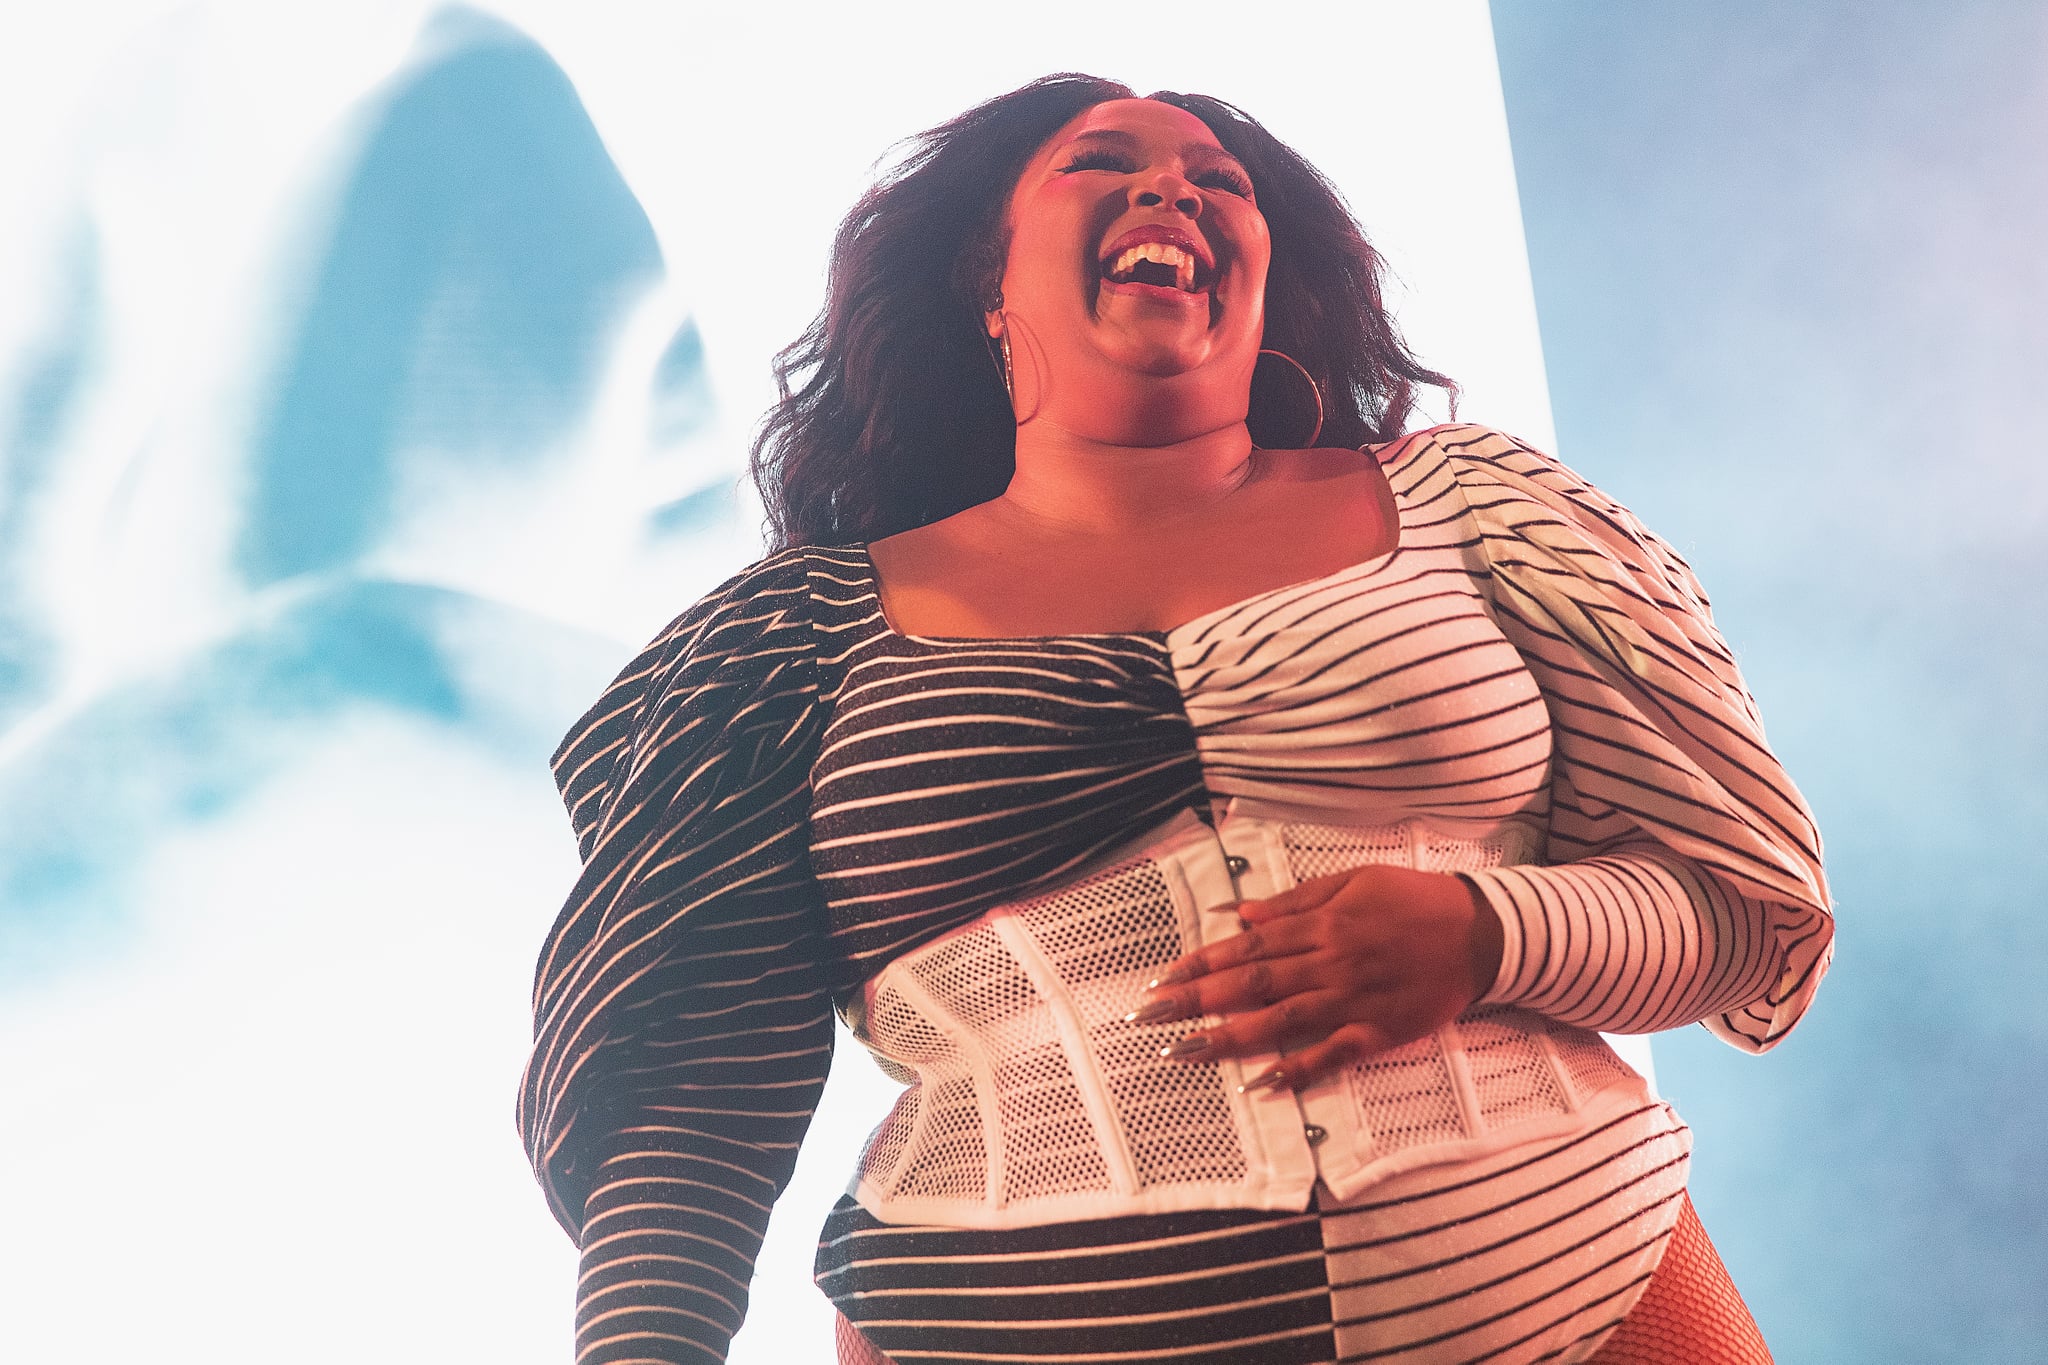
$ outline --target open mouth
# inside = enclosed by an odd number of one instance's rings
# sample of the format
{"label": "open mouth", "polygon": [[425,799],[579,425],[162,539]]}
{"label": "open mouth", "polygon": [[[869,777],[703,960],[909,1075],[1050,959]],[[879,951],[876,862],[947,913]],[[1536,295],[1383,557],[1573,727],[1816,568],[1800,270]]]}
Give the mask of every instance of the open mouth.
{"label": "open mouth", "polygon": [[1193,244],[1170,230],[1140,229],[1124,235],[1099,264],[1102,279],[1113,286],[1138,285],[1192,295],[1207,292],[1214,283],[1215,271]]}

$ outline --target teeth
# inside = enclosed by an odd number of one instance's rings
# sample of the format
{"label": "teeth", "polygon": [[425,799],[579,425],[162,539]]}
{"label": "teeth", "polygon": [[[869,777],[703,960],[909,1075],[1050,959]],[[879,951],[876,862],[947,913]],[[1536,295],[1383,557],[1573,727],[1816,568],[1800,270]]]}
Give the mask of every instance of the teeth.
{"label": "teeth", "polygon": [[1162,242],[1147,242],[1128,248],[1116,256],[1109,273],[1112,279],[1124,280],[1140,261],[1147,261],[1171,265],[1176,270],[1176,283],[1182,291],[1193,291],[1197,263],[1192,253],[1174,244]]}

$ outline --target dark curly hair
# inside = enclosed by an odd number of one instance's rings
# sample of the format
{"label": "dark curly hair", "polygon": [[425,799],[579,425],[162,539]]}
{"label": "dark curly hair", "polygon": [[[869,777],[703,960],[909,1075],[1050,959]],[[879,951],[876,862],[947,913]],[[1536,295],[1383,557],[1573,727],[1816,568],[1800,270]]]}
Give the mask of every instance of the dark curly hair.
{"label": "dark curly hair", "polygon": [[[1014,469],[1015,421],[983,329],[983,313],[995,305],[1007,250],[1003,220],[1010,193],[1029,158],[1062,126],[1096,104],[1134,96],[1129,87],[1097,77],[1065,72],[1033,81],[909,140],[906,152],[853,207],[835,235],[823,311],[774,361],[779,396],[752,446],[751,470],[766,509],[770,548],[871,541],[943,518],[1002,493]],[[1249,171],[1273,246],[1265,299],[1265,345],[1293,356],[1314,376],[1325,397],[1321,444],[1354,446],[1391,439],[1406,429],[1417,383],[1456,388],[1410,355],[1382,305],[1382,263],[1336,189],[1316,169],[1238,108],[1207,96],[1160,92],[1149,97],[1196,115]],[[1252,422],[1258,422],[1262,387],[1254,382]]]}

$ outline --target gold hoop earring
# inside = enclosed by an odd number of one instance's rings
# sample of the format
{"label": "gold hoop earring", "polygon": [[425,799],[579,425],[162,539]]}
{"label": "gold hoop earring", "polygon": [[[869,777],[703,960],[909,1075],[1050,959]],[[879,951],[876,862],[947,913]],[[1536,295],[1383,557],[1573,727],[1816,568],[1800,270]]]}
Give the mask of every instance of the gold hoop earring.
{"label": "gold hoop earring", "polygon": [[1010,342],[1007,331],[992,337],[984,335],[985,344],[996,367],[1014,416],[1016,411],[1014,376]]}
{"label": "gold hoop earring", "polygon": [[[1320,387],[1307,369],[1294,358],[1275,349],[1260,349],[1252,377],[1246,422],[1256,449],[1299,449],[1311,447],[1320,433],[1324,418],[1324,405]],[[1283,363],[1267,364],[1267,357]],[[1296,436],[1305,426],[1307,435]]]}

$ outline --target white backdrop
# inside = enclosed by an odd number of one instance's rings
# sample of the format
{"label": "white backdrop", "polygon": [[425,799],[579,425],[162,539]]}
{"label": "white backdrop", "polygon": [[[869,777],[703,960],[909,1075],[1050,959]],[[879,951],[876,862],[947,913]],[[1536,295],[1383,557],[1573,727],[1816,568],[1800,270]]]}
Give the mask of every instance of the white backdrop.
{"label": "white backdrop", "polygon": [[[536,751],[661,622],[758,551],[752,510],[720,495],[771,392],[767,359],[816,309],[830,232],[890,143],[992,94],[1061,68],[1226,97],[1253,112],[1340,183],[1399,276],[1392,298],[1414,348],[1465,387],[1462,414],[1551,445],[1550,420],[1487,11],[1481,0],[1171,7],[1126,20],[1080,4],[732,6],[505,0],[482,7],[558,62],[646,221],[665,268],[641,282],[591,342],[588,400],[536,437],[534,458],[481,465],[435,445],[431,388],[383,453],[400,465],[358,550],[318,571],[250,576],[246,529],[292,340],[340,247],[351,182],[398,90],[479,30],[414,3],[77,3],[11,16],[0,52],[0,180],[12,187],[0,207],[0,498],[15,545],[0,590],[34,665],[0,681],[0,843],[22,867],[0,904],[0,1153],[10,1174],[9,1216],[0,1232],[0,1358],[30,1362],[565,1360],[574,1256],[533,1190],[509,1124],[533,954],[574,872],[574,849]],[[815,1232],[891,1085],[847,1050],[771,1236],[735,1361],[828,1360],[828,1308],[806,1282]],[[322,703],[264,711],[238,702],[236,661],[338,585],[434,594],[434,673],[462,705],[334,685],[357,661],[326,636],[264,659],[265,676]],[[686,324],[701,337],[701,412],[662,436],[655,374]],[[435,366],[476,334],[452,325],[358,342]],[[648,514],[711,490],[684,534],[643,535]],[[520,395],[503,373],[450,417]]]}

